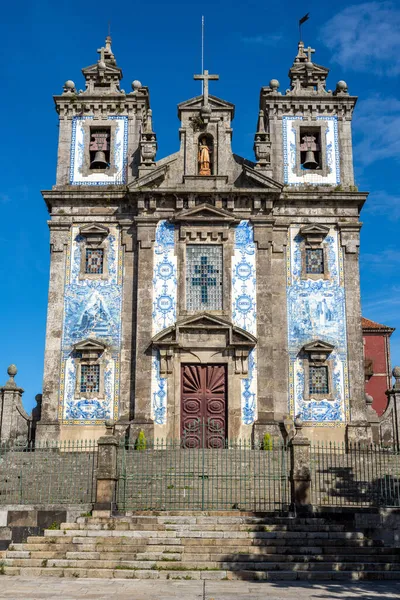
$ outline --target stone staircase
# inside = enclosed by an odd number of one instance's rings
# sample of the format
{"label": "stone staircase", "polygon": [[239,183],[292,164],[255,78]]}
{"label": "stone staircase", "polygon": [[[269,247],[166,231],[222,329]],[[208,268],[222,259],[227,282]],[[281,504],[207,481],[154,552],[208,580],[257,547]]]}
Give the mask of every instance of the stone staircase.
{"label": "stone staircase", "polygon": [[400,549],[386,548],[382,541],[369,539],[362,532],[350,531],[348,526],[331,523],[321,518],[304,518],[272,517],[259,514],[231,511],[227,512],[199,512],[137,513],[131,516],[117,517],[79,517],[76,523],[63,523],[59,530],[45,530],[44,537],[28,537],[26,544],[11,544],[2,561],[2,571],[7,575],[108,578],[161,579],[320,580],[400,579]]}

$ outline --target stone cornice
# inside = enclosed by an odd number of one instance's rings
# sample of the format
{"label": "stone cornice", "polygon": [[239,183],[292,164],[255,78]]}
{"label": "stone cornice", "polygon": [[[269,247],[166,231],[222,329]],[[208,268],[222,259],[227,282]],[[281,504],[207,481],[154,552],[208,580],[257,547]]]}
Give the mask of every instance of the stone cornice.
{"label": "stone cornice", "polygon": [[302,96],[292,95],[268,94],[266,88],[262,88],[260,94],[260,107],[268,113],[270,119],[274,120],[283,118],[281,116],[288,116],[300,114],[304,116],[328,116],[337,115],[339,120],[343,119],[350,120],[352,116],[353,110],[357,101],[357,97],[348,95],[336,96],[329,94],[322,96],[315,97],[307,95]]}

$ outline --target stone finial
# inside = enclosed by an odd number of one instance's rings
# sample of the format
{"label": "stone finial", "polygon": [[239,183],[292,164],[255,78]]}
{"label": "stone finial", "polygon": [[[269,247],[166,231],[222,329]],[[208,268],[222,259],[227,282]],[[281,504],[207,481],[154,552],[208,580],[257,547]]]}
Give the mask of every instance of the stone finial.
{"label": "stone finial", "polygon": [[105,421],[106,435],[109,436],[114,434],[114,430],[115,424],[114,420],[110,419]]}
{"label": "stone finial", "polygon": [[269,83],[269,86],[273,92],[275,92],[279,90],[280,84],[278,80],[276,79],[271,79]]}
{"label": "stone finial", "polygon": [[374,399],[373,398],[370,394],[366,393],[365,396],[365,401],[367,405],[367,406],[371,406],[373,402]]}
{"label": "stone finial", "polygon": [[111,48],[111,37],[107,36],[104,46],[98,49],[99,58],[96,64],[85,67],[82,71],[86,81],[86,89],[83,94],[95,94],[123,93],[120,89],[120,81],[122,78],[122,71],[117,65],[116,60]]}
{"label": "stone finial", "polygon": [[138,80],[134,80],[131,85],[133,92],[137,92],[142,87],[142,83]]}
{"label": "stone finial", "polygon": [[394,384],[393,389],[398,390],[400,390],[400,366],[395,366],[392,371],[392,374],[395,379],[395,383]]}
{"label": "stone finial", "polygon": [[289,76],[291,81],[291,88],[289,92],[292,95],[307,95],[326,94],[326,78],[330,70],[317,64],[312,61],[312,55],[316,50],[310,47],[305,48],[304,44],[301,40],[298,45],[298,51],[293,64],[289,72]]}
{"label": "stone finial", "polygon": [[18,387],[15,382],[14,379],[18,371],[16,365],[12,364],[8,367],[7,371],[9,378],[4,387],[4,388],[9,389],[14,389]]}
{"label": "stone finial", "polygon": [[336,96],[341,95],[348,95],[348,88],[347,83],[343,80],[341,80],[337,82],[335,91],[332,93]]}
{"label": "stone finial", "polygon": [[71,80],[67,80],[64,84],[63,89],[63,93],[70,94],[75,94],[76,92],[75,83]]}

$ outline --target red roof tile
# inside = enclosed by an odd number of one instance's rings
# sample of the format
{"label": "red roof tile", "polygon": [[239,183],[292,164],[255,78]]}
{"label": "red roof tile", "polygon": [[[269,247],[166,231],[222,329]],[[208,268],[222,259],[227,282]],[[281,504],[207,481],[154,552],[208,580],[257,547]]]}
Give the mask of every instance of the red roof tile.
{"label": "red roof tile", "polygon": [[364,317],[362,317],[362,329],[369,330],[380,330],[388,332],[392,332],[396,329],[385,325],[380,324]]}

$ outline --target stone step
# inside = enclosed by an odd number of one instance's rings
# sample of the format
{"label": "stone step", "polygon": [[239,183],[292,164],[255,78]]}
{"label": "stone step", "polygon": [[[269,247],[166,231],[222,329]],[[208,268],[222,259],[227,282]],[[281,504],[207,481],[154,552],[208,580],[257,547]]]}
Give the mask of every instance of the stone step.
{"label": "stone step", "polygon": [[247,513],[240,512],[240,517],[236,511],[229,517],[229,511],[219,512],[214,516],[208,516],[203,512],[194,515],[185,511],[181,511],[181,514],[172,514],[168,511],[163,512],[162,516],[153,515],[146,513],[140,514],[140,511],[135,511],[135,516],[113,517],[78,517],[76,524],[103,524],[114,522],[133,524],[144,524],[153,522],[159,524],[224,524],[237,525],[244,524],[287,525],[322,527],[331,525],[326,519],[318,518],[299,518],[285,517],[255,516],[254,513]]}
{"label": "stone step", "polygon": [[39,567],[71,569],[79,568],[88,569],[113,569],[124,568],[132,570],[177,570],[181,571],[188,570],[227,570],[231,571],[248,570],[281,571],[287,570],[302,571],[364,571],[388,571],[399,570],[400,566],[398,562],[389,563],[365,562],[350,562],[336,561],[332,562],[286,561],[267,562],[246,560],[227,560],[211,561],[207,560],[203,562],[199,560],[187,561],[165,560],[154,561],[124,560],[101,560],[97,557],[83,559],[77,555],[74,559],[59,559],[7,558],[4,561],[5,566],[24,567]]}
{"label": "stone step", "polygon": [[5,575],[20,575],[26,577],[36,577],[40,576],[49,577],[94,578],[103,578],[110,579],[114,578],[145,579],[196,580],[215,580],[219,579],[259,581],[279,581],[312,580],[320,581],[331,580],[400,580],[400,571],[360,571],[356,572],[338,571],[317,571],[313,572],[291,571],[281,571],[273,572],[244,570],[232,572],[224,570],[214,571],[207,570],[191,571],[162,571],[118,569],[119,570],[103,569],[98,570],[77,568],[77,569],[20,567],[14,567],[4,566]]}
{"label": "stone step", "polygon": [[309,533],[314,533],[345,532],[345,528],[343,525],[327,526],[311,526],[277,525],[256,524],[252,523],[231,525],[233,524],[176,524],[167,522],[163,524],[145,524],[123,523],[112,523],[94,524],[90,523],[86,524],[79,524],[62,523],[61,530],[69,532],[78,530],[83,531],[127,531],[131,530],[140,531],[166,531],[189,532],[200,531],[204,532],[208,531],[223,532],[233,531],[244,532],[283,532],[304,534]]}

